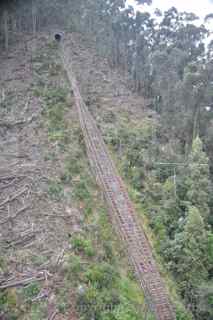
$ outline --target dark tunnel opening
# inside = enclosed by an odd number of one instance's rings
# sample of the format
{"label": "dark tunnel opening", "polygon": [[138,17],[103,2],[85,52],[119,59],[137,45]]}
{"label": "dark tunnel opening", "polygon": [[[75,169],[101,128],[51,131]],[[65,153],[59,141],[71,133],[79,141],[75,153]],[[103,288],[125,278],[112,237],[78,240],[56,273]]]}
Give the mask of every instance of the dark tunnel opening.
{"label": "dark tunnel opening", "polygon": [[63,36],[59,33],[56,33],[55,36],[54,36],[56,41],[59,42],[61,41],[62,37]]}

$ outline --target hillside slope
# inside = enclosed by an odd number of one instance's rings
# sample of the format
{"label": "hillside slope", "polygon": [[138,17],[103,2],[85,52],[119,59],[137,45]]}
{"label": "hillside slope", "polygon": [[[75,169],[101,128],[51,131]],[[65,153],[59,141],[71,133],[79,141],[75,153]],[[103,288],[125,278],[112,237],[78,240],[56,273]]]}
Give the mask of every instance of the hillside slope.
{"label": "hillside slope", "polygon": [[80,85],[82,94],[91,112],[101,126],[104,127],[105,121],[111,117],[115,119],[114,120],[123,114],[127,114],[132,120],[137,119],[141,119],[147,116],[147,115],[154,116],[152,112],[147,110],[143,97],[135,93],[131,89],[131,84],[127,76],[123,72],[119,72],[119,70],[110,68],[107,59],[97,53],[94,42],[88,41],[83,35],[76,33],[71,34],[66,36],[65,47],[68,46],[70,51],[74,72]]}
{"label": "hillside slope", "polygon": [[114,314],[117,320],[124,314],[129,314],[136,319],[142,319],[143,315],[152,318],[147,312],[143,297],[132,276],[125,255],[106,218],[106,213],[101,194],[94,182],[89,169],[76,112],[57,50],[51,35],[41,34],[34,39],[24,35],[11,50],[8,57],[2,55],[0,59],[1,76],[0,83],[2,90],[0,110],[1,114],[0,131],[1,137],[0,198],[0,222],[1,226],[0,243],[1,250],[0,271],[0,292],[1,319],[76,319],[78,314],[85,320],[90,318],[94,313],[100,316],[107,313]]}

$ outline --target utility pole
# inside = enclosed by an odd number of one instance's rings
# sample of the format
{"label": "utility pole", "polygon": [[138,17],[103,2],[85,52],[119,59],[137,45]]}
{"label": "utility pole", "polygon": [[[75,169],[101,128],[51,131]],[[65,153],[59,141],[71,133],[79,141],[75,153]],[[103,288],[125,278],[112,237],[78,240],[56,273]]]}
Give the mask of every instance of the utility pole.
{"label": "utility pole", "polygon": [[37,10],[35,2],[32,0],[32,22],[33,36],[35,36],[37,31]]}
{"label": "utility pole", "polygon": [[7,8],[5,8],[3,12],[3,18],[4,32],[4,36],[5,48],[6,52],[8,52],[9,46],[9,36],[8,23],[8,19],[9,17]]}
{"label": "utility pole", "polygon": [[174,194],[176,200],[177,193],[176,180],[176,167],[174,167]]}
{"label": "utility pole", "polygon": [[[185,167],[190,164],[186,162],[187,163],[181,163],[165,162],[156,162],[155,164],[160,166],[164,166],[173,167],[173,175],[174,173],[173,177],[174,191],[174,196],[176,199],[177,193],[177,168],[178,166],[183,167]],[[199,164],[194,164],[199,167],[202,166],[208,166],[208,164],[206,163],[203,163]]]}

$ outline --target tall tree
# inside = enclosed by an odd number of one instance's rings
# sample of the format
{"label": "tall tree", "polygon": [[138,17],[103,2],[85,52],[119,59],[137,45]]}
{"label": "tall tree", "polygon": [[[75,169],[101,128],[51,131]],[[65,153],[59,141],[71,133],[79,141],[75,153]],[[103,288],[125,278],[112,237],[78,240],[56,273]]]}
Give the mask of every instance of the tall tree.
{"label": "tall tree", "polygon": [[186,193],[186,200],[189,201],[189,204],[197,207],[199,211],[203,218],[207,221],[209,220],[210,209],[208,204],[210,199],[210,180],[209,163],[208,158],[206,154],[203,150],[203,144],[200,138],[198,136],[194,141],[192,147],[191,153],[189,154],[187,172],[185,180],[186,188],[187,192]]}
{"label": "tall tree", "polygon": [[176,234],[175,239],[170,243],[170,247],[168,255],[169,263],[170,267],[173,272],[179,283],[182,295],[184,298],[188,307],[195,313],[197,308],[197,300],[196,291],[203,281],[207,280],[208,276],[208,267],[206,251],[207,249],[207,233],[205,229],[204,221],[200,214],[199,210],[196,207],[190,206],[187,218],[182,232]]}

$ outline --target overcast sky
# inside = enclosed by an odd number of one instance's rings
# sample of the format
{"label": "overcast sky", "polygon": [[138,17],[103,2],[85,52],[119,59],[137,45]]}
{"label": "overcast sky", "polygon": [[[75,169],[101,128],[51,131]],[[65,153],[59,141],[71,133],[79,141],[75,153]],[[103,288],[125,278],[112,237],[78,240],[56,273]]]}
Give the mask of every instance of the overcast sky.
{"label": "overcast sky", "polygon": [[[186,11],[193,12],[200,16],[201,18],[205,17],[208,13],[213,13],[213,0],[153,0],[153,4],[152,7],[154,8],[158,8],[164,11],[174,6],[180,11]],[[134,5],[134,0],[128,0],[128,4]]]}

